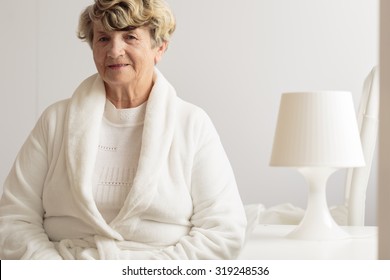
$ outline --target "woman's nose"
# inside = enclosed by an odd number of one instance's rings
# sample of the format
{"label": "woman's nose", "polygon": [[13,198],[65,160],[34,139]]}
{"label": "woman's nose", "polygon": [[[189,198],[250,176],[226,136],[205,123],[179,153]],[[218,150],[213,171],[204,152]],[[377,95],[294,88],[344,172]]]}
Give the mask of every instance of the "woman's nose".
{"label": "woman's nose", "polygon": [[112,58],[116,58],[124,55],[125,51],[124,50],[124,42],[119,39],[112,39],[109,45],[108,56],[110,56]]}

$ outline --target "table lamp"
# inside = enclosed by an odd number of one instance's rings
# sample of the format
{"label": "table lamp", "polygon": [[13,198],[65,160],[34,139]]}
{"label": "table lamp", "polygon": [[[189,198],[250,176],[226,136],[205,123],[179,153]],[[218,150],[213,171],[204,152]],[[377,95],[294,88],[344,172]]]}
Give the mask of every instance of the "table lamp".
{"label": "table lamp", "polygon": [[358,167],[364,165],[364,160],[352,97],[350,92],[342,91],[315,91],[311,92],[294,92],[282,94],[270,163],[271,166],[293,167],[297,169],[305,178],[309,188],[307,207],[303,218],[298,226],[287,237],[298,239],[315,240],[341,239],[348,237],[347,233],[340,228],[333,219],[328,208],[326,197],[326,184],[329,177],[332,173],[341,168]]}

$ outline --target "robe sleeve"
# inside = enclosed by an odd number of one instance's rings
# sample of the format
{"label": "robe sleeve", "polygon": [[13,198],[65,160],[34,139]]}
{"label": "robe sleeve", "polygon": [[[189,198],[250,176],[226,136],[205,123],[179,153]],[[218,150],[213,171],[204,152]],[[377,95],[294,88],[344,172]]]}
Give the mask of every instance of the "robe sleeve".
{"label": "robe sleeve", "polygon": [[61,259],[61,257],[55,248],[54,244],[50,241],[43,227],[43,221],[44,211],[42,201],[43,186],[48,170],[48,163],[45,126],[44,118],[41,117],[19,152],[12,168],[5,182],[3,194],[0,203],[0,259]]}
{"label": "robe sleeve", "polygon": [[232,168],[216,131],[209,118],[206,116],[200,129],[199,134],[198,147],[194,160],[191,181],[191,192],[193,203],[193,214],[191,219],[192,227],[188,235],[183,237],[176,245],[164,249],[157,254],[154,258],[169,259],[236,259],[244,243],[246,224],[246,217],[243,205],[238,190]]}

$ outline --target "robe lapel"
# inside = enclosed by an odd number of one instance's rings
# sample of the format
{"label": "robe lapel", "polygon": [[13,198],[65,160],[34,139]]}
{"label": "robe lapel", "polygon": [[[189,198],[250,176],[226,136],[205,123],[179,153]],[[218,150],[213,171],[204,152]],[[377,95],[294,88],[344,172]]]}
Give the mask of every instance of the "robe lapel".
{"label": "robe lapel", "polygon": [[131,217],[137,217],[139,213],[147,209],[157,193],[158,180],[162,167],[167,161],[168,154],[171,146],[175,127],[176,103],[176,93],[174,89],[157,69],[155,71],[156,76],[154,86],[148,100],[143,131],[141,151],[137,171],[132,188],[119,215],[110,223],[113,225]]}
{"label": "robe lapel", "polygon": [[65,142],[68,174],[70,181],[72,193],[80,210],[80,215],[85,218],[85,221],[94,226],[100,232],[120,240],[123,238],[107,224],[97,208],[92,193],[92,177],[96,159],[99,136],[99,131],[104,111],[104,107],[106,99],[104,85],[99,75],[95,74],[84,81],[76,90],[71,100],[68,108],[66,141]]}

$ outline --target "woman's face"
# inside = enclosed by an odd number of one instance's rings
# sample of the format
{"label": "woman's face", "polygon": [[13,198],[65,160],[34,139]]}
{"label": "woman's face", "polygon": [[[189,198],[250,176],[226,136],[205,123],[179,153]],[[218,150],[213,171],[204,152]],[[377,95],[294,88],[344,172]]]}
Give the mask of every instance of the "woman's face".
{"label": "woman's face", "polygon": [[105,31],[100,22],[95,22],[93,27],[94,37],[92,45],[94,61],[98,71],[105,83],[111,88],[120,87],[118,88],[139,86],[143,83],[150,83],[154,72],[154,66],[160,59],[166,47],[165,42],[162,46],[152,48],[152,42],[149,29],[146,27],[141,27],[124,31]]}

